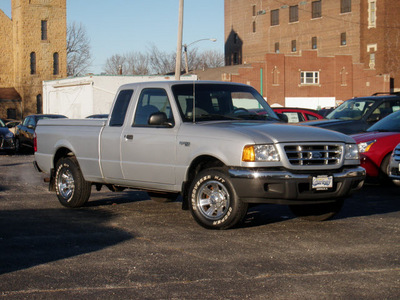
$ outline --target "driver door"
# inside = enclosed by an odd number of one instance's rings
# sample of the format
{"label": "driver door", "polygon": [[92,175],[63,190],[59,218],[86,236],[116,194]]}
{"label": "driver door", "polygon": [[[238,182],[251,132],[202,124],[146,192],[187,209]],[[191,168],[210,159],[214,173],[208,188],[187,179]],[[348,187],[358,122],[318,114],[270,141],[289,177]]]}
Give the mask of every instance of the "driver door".
{"label": "driver door", "polygon": [[[162,185],[175,185],[176,142],[176,138],[177,130],[174,125],[174,120],[166,90],[158,88],[147,88],[142,90],[137,105],[132,125],[124,127],[121,137],[121,163],[124,179],[138,183],[144,183],[148,182],[155,183]],[[166,114],[169,125],[149,125],[149,119],[152,114],[160,112]]]}

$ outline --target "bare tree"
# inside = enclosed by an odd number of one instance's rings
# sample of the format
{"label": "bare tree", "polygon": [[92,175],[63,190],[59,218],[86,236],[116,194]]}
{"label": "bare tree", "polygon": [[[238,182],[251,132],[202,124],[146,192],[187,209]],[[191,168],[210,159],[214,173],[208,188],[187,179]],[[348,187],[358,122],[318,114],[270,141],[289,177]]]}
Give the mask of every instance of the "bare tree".
{"label": "bare tree", "polygon": [[[106,62],[104,71],[108,74],[113,75],[137,75],[164,74],[173,73],[175,70],[176,53],[168,53],[161,51],[154,45],[148,49],[148,53],[144,54],[139,52],[132,52],[122,55],[116,54],[107,59]],[[188,70],[194,70],[220,67],[224,65],[224,55],[216,51],[207,51],[199,53],[197,48],[193,48],[187,53],[188,57]],[[181,66],[185,66],[183,62]]]}
{"label": "bare tree", "polygon": [[131,52],[125,55],[128,73],[128,74],[133,75],[149,75],[150,73],[150,61],[148,55],[140,53],[141,52]]}
{"label": "bare tree", "polygon": [[92,62],[90,48],[90,40],[83,25],[80,22],[79,26],[77,23],[73,22],[72,24],[68,25],[67,30],[67,72],[68,76],[75,76],[85,74],[88,68],[91,66]]}
{"label": "bare tree", "polygon": [[212,68],[223,67],[225,64],[225,59],[224,54],[215,50],[209,50],[202,52],[199,59],[201,61],[200,68],[203,69]]}
{"label": "bare tree", "polygon": [[128,72],[127,61],[125,57],[118,54],[115,54],[106,60],[105,69],[105,73],[111,75],[128,75]]}
{"label": "bare tree", "polygon": [[149,50],[149,54],[150,64],[152,71],[156,74],[162,74],[173,73],[175,70],[175,66],[176,54],[174,53],[169,54],[165,52],[160,51],[154,44]]}

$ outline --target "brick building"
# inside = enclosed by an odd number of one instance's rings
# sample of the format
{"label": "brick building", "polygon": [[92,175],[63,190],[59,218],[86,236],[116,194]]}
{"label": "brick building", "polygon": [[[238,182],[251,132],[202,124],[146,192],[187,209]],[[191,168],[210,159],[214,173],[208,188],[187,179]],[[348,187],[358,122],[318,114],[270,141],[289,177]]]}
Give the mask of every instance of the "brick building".
{"label": "brick building", "polygon": [[67,64],[66,51],[66,0],[11,0],[12,20],[0,9],[0,45],[2,52],[0,56],[0,118],[18,119],[28,114],[42,112],[42,81],[47,80],[57,79],[66,77]]}
{"label": "brick building", "polygon": [[[277,103],[284,105],[292,95],[315,97],[332,97],[338,100],[345,100],[354,96],[362,96],[372,92],[386,92],[400,87],[400,18],[400,6],[397,0],[307,0],[303,1],[289,0],[282,1],[278,0],[225,0],[225,51],[226,65],[242,64],[241,73],[229,74],[230,80],[241,81],[255,81],[245,77],[245,73],[259,76],[263,75],[259,86],[268,88],[265,94],[275,90],[274,94]],[[249,72],[249,65],[256,69]]]}

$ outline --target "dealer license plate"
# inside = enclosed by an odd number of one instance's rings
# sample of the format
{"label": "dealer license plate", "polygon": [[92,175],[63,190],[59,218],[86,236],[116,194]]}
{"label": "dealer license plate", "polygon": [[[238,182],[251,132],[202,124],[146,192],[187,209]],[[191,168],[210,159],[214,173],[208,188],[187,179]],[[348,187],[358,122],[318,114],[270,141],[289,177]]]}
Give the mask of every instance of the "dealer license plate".
{"label": "dealer license plate", "polygon": [[333,176],[319,175],[321,176],[313,177],[312,180],[312,188],[318,190],[325,190],[333,187]]}

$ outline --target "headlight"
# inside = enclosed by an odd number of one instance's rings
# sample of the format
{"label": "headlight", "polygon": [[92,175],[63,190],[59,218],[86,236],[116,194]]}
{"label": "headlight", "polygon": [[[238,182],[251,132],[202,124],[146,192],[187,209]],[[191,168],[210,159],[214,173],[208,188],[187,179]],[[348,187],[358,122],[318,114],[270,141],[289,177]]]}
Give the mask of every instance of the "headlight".
{"label": "headlight", "polygon": [[363,142],[358,144],[358,148],[360,153],[364,153],[369,151],[371,147],[376,141],[377,140],[370,140],[372,141]]}
{"label": "headlight", "polygon": [[273,145],[248,145],[244,147],[242,155],[242,161],[249,162],[275,162],[280,161],[279,155],[277,150],[275,146]]}
{"label": "headlight", "polygon": [[359,151],[357,145],[358,144],[346,144],[345,151],[345,159],[359,159]]}
{"label": "headlight", "polygon": [[13,138],[13,136],[14,136],[12,132],[8,132],[5,136],[5,138],[10,139],[8,138]]}

